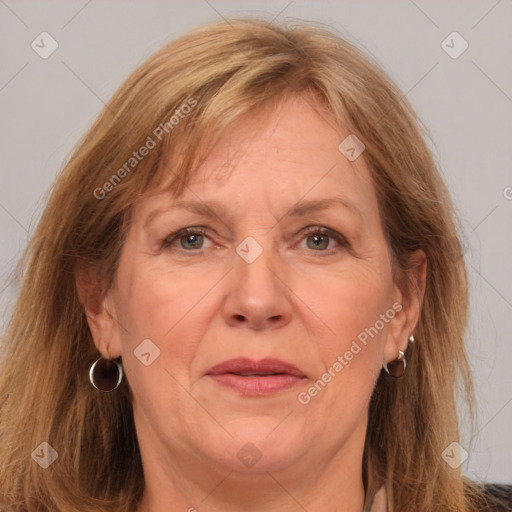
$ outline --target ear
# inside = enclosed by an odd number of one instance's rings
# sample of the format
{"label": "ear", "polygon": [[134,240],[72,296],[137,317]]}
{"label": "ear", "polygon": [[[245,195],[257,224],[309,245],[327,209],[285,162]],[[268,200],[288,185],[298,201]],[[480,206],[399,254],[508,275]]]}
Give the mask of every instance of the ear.
{"label": "ear", "polygon": [[408,345],[408,339],[416,327],[419,320],[425,292],[427,263],[425,253],[418,249],[410,255],[410,263],[409,268],[399,283],[395,282],[393,296],[396,314],[389,324],[384,349],[384,360],[389,363],[397,358],[399,350],[405,352]]}
{"label": "ear", "polygon": [[83,307],[95,346],[104,358],[111,359],[116,358],[121,356],[121,351],[119,331],[119,324],[116,320],[114,303],[111,291],[106,290],[98,274],[88,266],[82,266],[77,271],[75,279],[79,300]]}

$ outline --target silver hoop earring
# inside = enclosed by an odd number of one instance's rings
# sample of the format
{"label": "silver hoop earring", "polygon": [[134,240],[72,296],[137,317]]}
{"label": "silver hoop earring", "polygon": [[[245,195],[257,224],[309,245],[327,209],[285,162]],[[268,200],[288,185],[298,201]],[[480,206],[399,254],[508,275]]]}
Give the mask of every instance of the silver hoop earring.
{"label": "silver hoop earring", "polygon": [[103,392],[110,392],[117,388],[121,383],[123,376],[123,372],[121,364],[117,361],[112,359],[106,359],[101,357],[91,365],[89,372],[89,379],[92,385],[97,389]]}
{"label": "silver hoop earring", "polygon": [[399,354],[397,358],[389,363],[384,362],[382,366],[385,372],[392,377],[397,378],[402,377],[405,373],[407,365],[405,354],[410,352],[411,345],[414,343],[414,337],[411,335],[408,339],[408,346],[405,353],[399,349]]}

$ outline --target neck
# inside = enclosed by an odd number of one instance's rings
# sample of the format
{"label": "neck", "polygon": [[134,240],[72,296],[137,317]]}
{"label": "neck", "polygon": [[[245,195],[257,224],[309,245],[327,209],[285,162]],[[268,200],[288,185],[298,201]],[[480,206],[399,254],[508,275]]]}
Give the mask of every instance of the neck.
{"label": "neck", "polygon": [[[154,450],[145,443],[146,450],[141,450],[146,483],[144,495],[135,512],[233,512],[241,510],[249,512],[295,512],[299,511],[318,512],[327,510],[349,512],[359,512],[363,510],[365,496],[361,466],[364,443],[365,425],[361,425],[337,452],[327,454],[306,455],[293,465],[284,469],[274,470],[258,469],[258,465],[244,472],[235,471],[215,461],[202,460],[193,454],[170,454],[161,448]],[[168,454],[167,459],[161,456],[164,452]]]}
{"label": "neck", "polygon": [[[148,485],[137,512],[233,512],[243,510],[249,512],[295,512],[299,511],[318,512],[327,510],[343,512],[362,512],[364,502],[364,489],[361,479],[347,479],[343,482],[333,482],[325,475],[313,482],[311,477],[299,482],[282,481],[279,475],[270,473],[251,478],[251,483],[243,476],[233,473],[228,473],[218,479],[217,486],[213,486],[208,490],[199,484],[190,484],[184,489],[179,489],[174,486],[162,486],[161,482],[155,482],[160,488],[159,492],[154,485]],[[165,488],[165,495],[160,491]]]}

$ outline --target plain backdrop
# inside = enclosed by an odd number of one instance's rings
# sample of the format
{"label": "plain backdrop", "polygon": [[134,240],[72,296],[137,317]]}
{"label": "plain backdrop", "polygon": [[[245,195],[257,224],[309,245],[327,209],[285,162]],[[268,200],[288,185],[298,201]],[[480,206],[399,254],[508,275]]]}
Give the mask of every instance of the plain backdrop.
{"label": "plain backdrop", "polygon": [[[471,317],[467,344],[476,385],[478,422],[472,436],[461,442],[470,455],[461,468],[468,476],[486,481],[512,483],[512,177],[512,82],[512,5],[510,0],[450,1],[403,0],[383,1],[253,1],[203,0],[187,1],[37,1],[0,0],[0,66],[1,151],[0,206],[1,240],[1,319],[4,330],[16,291],[6,280],[37,222],[52,183],[73,148],[116,89],[133,70],[162,45],[189,30],[212,20],[252,14],[276,21],[291,17],[322,22],[378,60],[418,111],[430,133],[430,144],[457,206],[464,229],[467,247],[465,256],[471,278]],[[30,45],[45,31],[59,44],[55,52],[44,60]]]}

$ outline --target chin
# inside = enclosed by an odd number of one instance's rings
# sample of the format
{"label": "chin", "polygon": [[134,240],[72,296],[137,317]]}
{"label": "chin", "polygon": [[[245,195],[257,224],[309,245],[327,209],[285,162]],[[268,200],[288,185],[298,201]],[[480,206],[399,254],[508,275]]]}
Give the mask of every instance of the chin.
{"label": "chin", "polygon": [[[233,442],[223,450],[223,454],[220,458],[224,464],[229,465],[230,470],[241,471],[262,472],[283,470],[291,466],[304,455],[308,448],[308,442],[304,435],[304,426],[294,423],[291,417],[286,418],[286,413],[280,421],[273,417],[259,416],[247,417],[233,420],[226,425],[226,429],[233,435]],[[314,444],[312,439],[310,445]]]}

